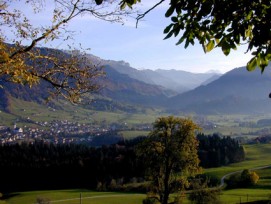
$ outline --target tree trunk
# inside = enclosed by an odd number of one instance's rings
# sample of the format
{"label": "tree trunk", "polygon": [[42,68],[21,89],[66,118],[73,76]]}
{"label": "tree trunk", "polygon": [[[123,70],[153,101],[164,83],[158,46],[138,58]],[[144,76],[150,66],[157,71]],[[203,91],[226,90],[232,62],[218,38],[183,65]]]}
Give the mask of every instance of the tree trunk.
{"label": "tree trunk", "polygon": [[168,204],[169,195],[170,193],[169,185],[169,181],[171,170],[171,168],[169,164],[170,163],[168,159],[167,158],[166,162],[165,178],[164,179],[164,193],[161,204]]}

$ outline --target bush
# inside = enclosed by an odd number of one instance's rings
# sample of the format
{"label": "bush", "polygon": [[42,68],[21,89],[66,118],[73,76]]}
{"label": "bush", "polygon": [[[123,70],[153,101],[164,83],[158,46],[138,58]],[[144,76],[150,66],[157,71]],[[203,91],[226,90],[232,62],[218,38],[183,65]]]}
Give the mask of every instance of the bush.
{"label": "bush", "polygon": [[191,193],[189,194],[188,198],[192,203],[197,204],[219,204],[220,202],[219,196],[220,192],[220,190],[218,189],[212,189],[208,188],[207,183],[209,181],[194,180],[191,184],[192,189],[193,189]]}
{"label": "bush", "polygon": [[248,187],[257,184],[259,177],[257,173],[255,172],[251,172],[250,170],[246,169],[244,170],[243,170],[241,174],[235,174],[229,177],[230,178],[226,180],[228,187],[229,188]]}
{"label": "bush", "polygon": [[241,178],[240,174],[234,174],[232,175],[227,179],[225,181],[227,184],[227,188],[236,188],[240,187],[241,182]]}
{"label": "bush", "polygon": [[50,204],[51,203],[49,198],[38,197],[36,200],[36,203],[39,204]]}
{"label": "bush", "polygon": [[159,204],[159,201],[158,203],[157,198],[149,197],[145,198],[142,202],[142,204]]}
{"label": "bush", "polygon": [[253,185],[257,184],[257,183],[259,179],[259,177],[257,173],[255,172],[251,172],[250,177],[250,183]]}

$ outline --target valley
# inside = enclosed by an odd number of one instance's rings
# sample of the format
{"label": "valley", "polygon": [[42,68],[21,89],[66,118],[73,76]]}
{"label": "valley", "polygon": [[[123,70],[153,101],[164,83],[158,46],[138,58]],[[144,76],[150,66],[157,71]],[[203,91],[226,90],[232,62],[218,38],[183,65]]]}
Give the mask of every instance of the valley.
{"label": "valley", "polygon": [[[78,194],[83,193],[84,203],[104,203],[110,200],[110,204],[118,203],[141,203],[145,196],[146,184],[140,173],[142,169],[135,165],[134,144],[149,135],[157,118],[171,115],[180,118],[189,118],[202,128],[196,133],[223,138],[229,137],[245,148],[246,156],[235,163],[231,163],[228,155],[224,157],[223,152],[235,152],[226,151],[227,147],[218,150],[213,147],[213,152],[208,153],[203,149],[200,157],[212,159],[211,165],[227,164],[220,167],[204,168],[202,174],[216,180],[210,185],[217,186],[217,182],[227,173],[258,167],[271,164],[269,157],[271,136],[271,102],[268,97],[270,84],[269,76],[262,75],[257,71],[249,74],[242,66],[222,75],[216,73],[196,74],[172,70],[159,70],[155,71],[147,70],[136,70],[127,63],[120,61],[109,61],[98,59],[102,61],[107,78],[101,80],[102,87],[99,93],[84,96],[80,102],[74,104],[66,101],[61,98],[48,100],[48,95],[42,94],[48,84],[42,83],[32,88],[25,86],[0,82],[3,87],[0,91],[0,141],[1,147],[12,148],[22,147],[22,150],[16,149],[11,151],[19,157],[22,153],[22,160],[28,158],[25,163],[29,162],[32,166],[26,167],[15,160],[10,160],[11,166],[5,169],[7,175],[15,175],[9,180],[5,180],[8,188],[1,186],[1,189],[16,190],[15,180],[25,182],[24,178],[16,174],[16,170],[27,168],[29,177],[36,177],[43,174],[38,183],[34,179],[30,179],[25,193],[21,192],[5,192],[3,203],[22,203],[29,202],[34,203],[37,197],[48,198],[53,202],[75,203],[79,201]],[[245,192],[241,189],[222,189],[220,196],[223,202],[233,203],[239,200],[251,200],[268,199],[268,194],[269,170],[259,170],[264,177],[256,186],[249,187]],[[45,186],[50,189],[53,185],[49,181],[54,182],[57,189],[67,186],[68,190],[42,191]],[[32,151],[38,155],[37,158],[26,155]],[[66,177],[71,178],[71,182],[67,182]],[[64,169],[73,167],[70,172]],[[141,170],[134,173],[136,167]],[[19,184],[17,189],[24,189]],[[88,157],[89,151],[94,151]],[[96,161],[94,155],[99,155]],[[36,188],[41,191],[31,191]],[[258,195],[253,198],[250,194]],[[129,167],[129,174],[125,169]],[[189,202],[185,197],[185,204]],[[45,154],[40,150],[44,148]]]}
{"label": "valley", "polygon": [[[87,204],[100,204],[104,203],[119,204],[127,204],[142,203],[142,200],[147,196],[143,193],[108,192],[101,192],[84,189],[64,189],[60,190],[52,190],[20,192],[15,192],[10,194],[4,200],[0,200],[1,204],[30,203],[35,203],[38,197],[46,201],[50,201],[53,203],[62,203],[73,204],[81,202]],[[261,179],[256,186],[248,188],[228,189],[223,189],[220,194],[221,202],[227,204],[240,203],[240,201],[243,203],[261,200],[267,200],[270,196],[270,168],[266,168],[268,169],[256,170]],[[269,144],[267,145],[255,144],[257,145],[246,145],[248,160],[237,164],[230,165],[227,167],[221,167],[203,170],[207,173],[220,178],[227,173],[239,170],[253,168],[259,166],[263,166],[267,164],[271,165],[271,161],[269,156],[271,149]],[[184,195],[184,203],[186,204],[190,203],[186,197],[190,192]]]}
{"label": "valley", "polygon": [[253,1],[231,0],[225,1],[105,0],[50,0],[46,1],[34,0],[3,0],[0,4],[0,128],[0,204],[84,204],[271,204],[271,82],[271,5],[270,1]]}

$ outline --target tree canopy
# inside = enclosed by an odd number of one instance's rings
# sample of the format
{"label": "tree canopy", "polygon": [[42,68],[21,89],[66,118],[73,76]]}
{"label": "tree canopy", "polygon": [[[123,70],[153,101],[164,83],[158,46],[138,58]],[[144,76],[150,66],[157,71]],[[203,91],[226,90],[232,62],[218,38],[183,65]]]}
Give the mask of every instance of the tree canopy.
{"label": "tree canopy", "polygon": [[[126,10],[121,10],[119,4],[113,5],[111,1],[101,1],[97,0],[93,1],[83,0],[56,0],[44,1],[40,0],[24,1],[15,0],[15,1],[5,0],[0,2],[0,24],[1,28],[0,35],[0,81],[8,81],[31,86],[45,80],[50,86],[50,91],[55,97],[60,95],[73,102],[77,102],[84,93],[96,91],[99,87],[96,80],[99,77],[104,74],[101,69],[90,62],[83,52],[74,52],[70,53],[53,50],[36,49],[36,47],[48,43],[59,40],[62,44],[66,43],[72,48],[68,42],[73,36],[73,32],[66,27],[75,18],[86,15],[110,22],[121,22],[121,18],[127,14]],[[49,20],[48,25],[34,25],[32,20],[33,16],[38,15],[44,11],[44,9]],[[48,7],[53,9],[47,12]],[[32,13],[27,13],[30,9]]]}
{"label": "tree canopy", "polygon": [[[132,10],[127,11],[126,8],[133,8],[133,5],[140,3],[142,0],[118,0],[114,1],[104,0],[67,0],[57,0],[43,1],[41,0],[25,1],[14,0],[16,1],[4,0],[0,2],[0,75],[1,79],[31,86],[43,80],[50,84],[54,95],[61,95],[72,101],[78,101],[81,95],[87,92],[97,91],[98,87],[94,79],[102,75],[102,71],[92,64],[88,62],[82,53],[80,55],[72,55],[67,58],[63,57],[59,60],[53,55],[44,55],[34,48],[42,43],[50,42],[58,40],[64,42],[68,39],[72,38],[72,32],[66,27],[73,19],[83,15],[88,15],[103,20],[111,22],[121,22],[122,17],[129,14]],[[193,0],[189,1],[181,0],[170,0],[165,16],[171,19],[171,23],[164,29],[165,39],[173,37],[178,37],[177,45],[184,43],[185,48],[192,44],[193,46],[197,40],[202,46],[205,53],[220,47],[224,54],[227,55],[234,49],[241,45],[247,45],[247,52],[252,52],[253,57],[247,64],[247,69],[250,71],[258,67],[263,71],[271,59],[271,2],[268,0],[262,0],[258,1],[252,0]],[[33,13],[37,14],[42,11],[50,4],[53,8],[51,15],[51,21],[48,25],[34,26],[23,9],[12,6],[19,2],[25,4],[25,7],[31,8]],[[167,0],[158,0],[151,8],[143,13],[136,16],[138,21],[143,18],[148,13]],[[84,64],[80,64],[83,59]]]}
{"label": "tree canopy", "polygon": [[[186,48],[190,45],[194,45],[196,40],[202,45],[204,52],[208,52],[217,47],[221,49],[225,55],[229,54],[231,50],[235,50],[239,45],[247,45],[247,52],[252,52],[253,57],[247,64],[247,69],[250,71],[254,70],[257,66],[263,71],[271,59],[271,4],[270,0],[262,0],[258,1],[252,0],[177,0],[171,0],[168,8],[165,14],[166,17],[170,17],[172,22],[163,30],[166,35],[165,39],[173,37],[180,37],[176,44],[178,45],[184,43],[184,47]],[[167,0],[160,0],[151,8],[138,16],[138,20],[142,19],[148,13]],[[124,0],[122,1],[130,6],[141,1],[139,0]]]}
{"label": "tree canopy", "polygon": [[167,117],[162,117],[157,119],[154,124],[153,129],[146,140],[138,147],[138,156],[146,164],[146,173],[148,179],[152,182],[151,191],[152,197],[157,199],[162,204],[167,204],[170,194],[177,190],[183,189],[183,188],[187,183],[187,176],[195,174],[200,170],[199,165],[199,161],[197,153],[198,143],[195,136],[195,132],[199,127],[189,119],[184,119],[171,116]]}

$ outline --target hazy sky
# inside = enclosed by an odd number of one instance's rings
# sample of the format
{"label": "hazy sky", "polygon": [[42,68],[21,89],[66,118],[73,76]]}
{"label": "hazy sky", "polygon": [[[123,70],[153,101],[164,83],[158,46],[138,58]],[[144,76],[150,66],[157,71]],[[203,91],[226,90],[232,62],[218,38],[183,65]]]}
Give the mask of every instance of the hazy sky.
{"label": "hazy sky", "polygon": [[[245,48],[240,48],[236,51],[232,51],[229,56],[225,57],[220,49],[216,49],[209,53],[205,54],[202,49],[201,45],[190,46],[185,50],[183,44],[176,46],[175,44],[179,38],[174,38],[163,40],[165,36],[163,33],[164,28],[170,23],[170,19],[165,18],[164,14],[168,6],[167,2],[158,7],[146,16],[143,20],[139,22],[138,28],[136,28],[136,21],[132,19],[128,19],[124,25],[114,23],[104,22],[96,19],[84,17],[75,19],[70,23],[69,28],[75,31],[74,39],[77,43],[81,43],[83,48],[91,48],[90,53],[104,59],[117,60],[123,60],[129,63],[133,67],[139,69],[175,69],[193,72],[205,72],[209,70],[217,70],[223,73],[240,66],[245,66],[250,58],[250,54],[245,54]],[[142,0],[142,6],[139,7],[143,11],[151,7],[156,0]],[[43,12],[43,15],[36,15],[34,21],[42,26],[48,20]],[[64,44],[57,42],[58,48],[63,48]]]}

